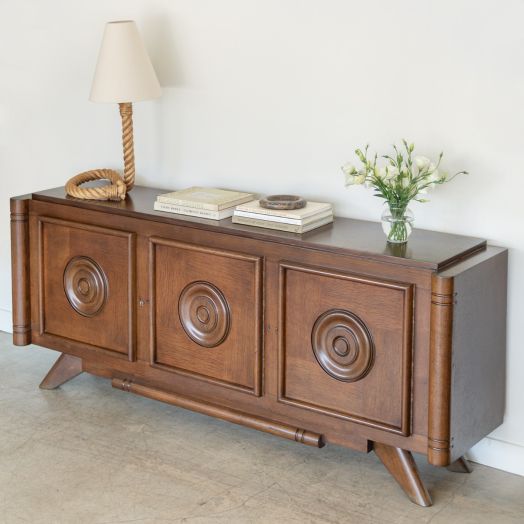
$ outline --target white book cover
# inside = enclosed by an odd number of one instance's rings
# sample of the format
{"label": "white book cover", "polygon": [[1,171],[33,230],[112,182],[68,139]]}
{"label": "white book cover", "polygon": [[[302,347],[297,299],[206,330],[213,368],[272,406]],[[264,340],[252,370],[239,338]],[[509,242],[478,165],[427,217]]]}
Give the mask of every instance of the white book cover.
{"label": "white book cover", "polygon": [[154,209],[158,211],[166,212],[170,213],[216,220],[221,220],[232,216],[235,208],[230,208],[219,211],[213,211],[205,209],[198,209],[156,201],[154,204]]}
{"label": "white book cover", "polygon": [[280,217],[298,220],[302,220],[306,218],[330,210],[332,213],[332,204],[319,202],[308,202],[304,208],[295,210],[277,210],[267,209],[260,206],[260,200],[254,200],[254,201],[242,204],[235,207],[238,211],[262,214],[271,216]]}
{"label": "white book cover", "polygon": [[218,211],[232,207],[238,204],[244,203],[253,200],[254,195],[250,193],[212,188],[208,188],[196,186],[182,190],[162,194],[157,197],[157,201],[159,202],[190,207],[197,209],[207,209],[213,211]]}
{"label": "white book cover", "polygon": [[234,213],[234,216],[242,217],[281,223],[287,224],[300,225],[306,225],[315,221],[332,216],[334,215],[331,209],[321,212],[315,215],[310,216],[303,219],[299,219],[283,217],[279,216],[267,215],[260,213],[256,213],[245,211],[239,210],[237,206]]}

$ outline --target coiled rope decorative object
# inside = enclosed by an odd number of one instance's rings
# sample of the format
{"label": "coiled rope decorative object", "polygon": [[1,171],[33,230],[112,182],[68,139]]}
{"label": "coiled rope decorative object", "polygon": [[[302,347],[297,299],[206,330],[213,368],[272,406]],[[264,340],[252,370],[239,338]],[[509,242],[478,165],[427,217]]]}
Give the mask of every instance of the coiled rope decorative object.
{"label": "coiled rope decorative object", "polygon": [[[123,178],[117,171],[110,169],[96,169],[84,172],[75,176],[68,181],[65,187],[66,193],[74,198],[97,200],[112,200],[117,201],[124,200],[127,192],[133,188],[135,180],[135,171],[133,138],[132,103],[119,103],[120,113],[122,121],[122,133],[124,160],[124,171]],[[87,182],[102,179],[109,180],[110,184],[98,187],[78,187]]]}

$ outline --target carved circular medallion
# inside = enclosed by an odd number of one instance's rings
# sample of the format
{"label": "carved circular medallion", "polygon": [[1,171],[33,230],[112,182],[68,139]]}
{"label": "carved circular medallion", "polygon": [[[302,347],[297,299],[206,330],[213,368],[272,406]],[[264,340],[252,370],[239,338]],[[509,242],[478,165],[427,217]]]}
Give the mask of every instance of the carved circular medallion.
{"label": "carved circular medallion", "polygon": [[219,345],[226,339],[230,328],[230,311],[229,306],[222,292],[212,284],[205,282],[193,282],[185,287],[179,298],[179,315],[182,326],[189,337],[200,346],[211,348]]}
{"label": "carved circular medallion", "polygon": [[369,372],[373,364],[374,354],[374,344],[370,333],[363,321],[351,312],[336,309],[327,311],[316,320],[312,332],[312,347],[316,358],[320,365],[329,375],[338,380],[348,382],[353,382],[361,379]]}
{"label": "carved circular medallion", "polygon": [[107,279],[103,271],[96,262],[87,257],[79,256],[71,259],[65,268],[63,280],[64,290],[67,298],[71,306],[80,314],[87,317],[92,317],[98,314],[106,303],[108,288]]}

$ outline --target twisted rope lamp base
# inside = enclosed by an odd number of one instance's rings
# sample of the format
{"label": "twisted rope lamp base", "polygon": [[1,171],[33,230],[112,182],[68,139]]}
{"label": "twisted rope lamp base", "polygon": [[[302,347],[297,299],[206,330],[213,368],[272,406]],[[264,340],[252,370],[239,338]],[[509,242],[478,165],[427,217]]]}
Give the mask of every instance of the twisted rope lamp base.
{"label": "twisted rope lamp base", "polygon": [[[100,200],[112,200],[117,201],[124,200],[128,191],[133,188],[135,179],[133,134],[132,113],[132,103],[119,103],[122,122],[122,134],[124,157],[124,173],[123,178],[117,171],[110,169],[97,169],[84,172],[72,177],[66,184],[65,189],[67,194],[73,197],[81,199]],[[98,187],[78,187],[83,184],[94,180],[108,180],[110,184]]]}
{"label": "twisted rope lamp base", "polygon": [[[125,199],[127,190],[125,183],[119,173],[111,169],[96,169],[81,173],[71,178],[66,184],[65,189],[67,194],[76,198],[96,200],[113,200],[117,201]],[[81,188],[80,185],[87,182],[104,179],[110,180],[111,184],[98,187],[89,187]]]}

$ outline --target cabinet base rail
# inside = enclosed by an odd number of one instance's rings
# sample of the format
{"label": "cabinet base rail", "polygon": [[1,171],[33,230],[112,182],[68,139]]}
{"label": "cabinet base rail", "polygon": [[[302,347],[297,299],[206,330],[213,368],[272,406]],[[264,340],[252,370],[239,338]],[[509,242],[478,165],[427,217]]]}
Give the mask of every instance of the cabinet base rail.
{"label": "cabinet base rail", "polygon": [[155,400],[170,404],[193,411],[264,432],[313,447],[322,448],[325,444],[323,435],[291,425],[280,423],[252,415],[236,410],[197,400],[137,383],[127,379],[113,378],[112,386],[123,391],[132,393]]}

